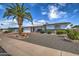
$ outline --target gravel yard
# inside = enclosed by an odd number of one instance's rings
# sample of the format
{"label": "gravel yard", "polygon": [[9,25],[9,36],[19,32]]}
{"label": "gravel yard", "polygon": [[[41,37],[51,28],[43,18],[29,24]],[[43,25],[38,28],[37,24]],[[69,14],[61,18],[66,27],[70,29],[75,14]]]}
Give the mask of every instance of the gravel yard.
{"label": "gravel yard", "polygon": [[71,41],[66,40],[62,37],[59,37],[55,35],[45,34],[39,34],[34,33],[30,34],[30,37],[24,41],[30,42],[34,44],[36,44],[44,46],[51,48],[58,49],[58,50],[67,51],[72,53],[76,53],[79,54],[79,43],[75,43]]}
{"label": "gravel yard", "polygon": [[[31,33],[28,38],[22,39],[21,40],[29,42],[35,44],[47,47],[60,50],[69,52],[77,54],[79,54],[79,43],[71,42],[73,41],[66,40],[62,37],[54,35],[49,34],[45,34],[35,33]],[[19,39],[15,37],[17,36],[14,34],[13,35],[11,34],[8,35],[8,34],[5,35],[11,38],[13,38]],[[14,35],[15,35],[16,36],[14,36]],[[12,37],[12,36],[13,36],[13,37]]]}

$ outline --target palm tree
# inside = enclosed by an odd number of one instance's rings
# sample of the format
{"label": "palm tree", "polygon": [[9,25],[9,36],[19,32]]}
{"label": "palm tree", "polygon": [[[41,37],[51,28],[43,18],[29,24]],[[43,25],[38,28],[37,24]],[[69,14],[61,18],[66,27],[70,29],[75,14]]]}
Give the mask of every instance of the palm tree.
{"label": "palm tree", "polygon": [[6,9],[4,13],[4,16],[2,17],[7,17],[8,19],[11,15],[14,20],[16,17],[19,27],[19,29],[18,30],[20,35],[21,35],[23,30],[22,25],[24,19],[26,19],[32,22],[32,18],[31,14],[28,10],[30,9],[26,7],[25,8],[24,4],[20,4],[17,3],[13,4],[8,4]]}

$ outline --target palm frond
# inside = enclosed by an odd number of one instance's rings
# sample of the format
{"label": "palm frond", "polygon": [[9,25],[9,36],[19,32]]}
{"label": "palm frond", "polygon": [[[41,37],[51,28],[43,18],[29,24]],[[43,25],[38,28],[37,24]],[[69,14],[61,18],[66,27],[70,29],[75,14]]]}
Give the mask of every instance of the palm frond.
{"label": "palm frond", "polygon": [[9,9],[10,8],[14,8],[10,5],[7,5]]}
{"label": "palm frond", "polygon": [[15,19],[17,17],[15,16],[12,18]]}
{"label": "palm frond", "polygon": [[14,4],[9,4],[6,9],[4,13],[4,16],[2,17],[8,17],[9,19],[10,16],[14,16],[13,19],[17,17],[18,16],[23,17],[21,18],[26,18],[27,20],[32,21],[33,20],[32,17],[31,13],[26,11],[30,9],[28,7],[27,9],[24,5],[24,3],[22,4],[15,3],[17,4],[12,3]]}
{"label": "palm frond", "polygon": [[16,3],[17,10],[21,9],[20,8],[20,4]]}
{"label": "palm frond", "polygon": [[4,12],[3,18],[5,18],[7,16],[7,12]]}
{"label": "palm frond", "polygon": [[32,22],[33,18],[32,20],[32,16],[30,12],[26,12],[25,17],[23,17]]}
{"label": "palm frond", "polygon": [[24,6],[24,2],[21,6],[22,9]]}

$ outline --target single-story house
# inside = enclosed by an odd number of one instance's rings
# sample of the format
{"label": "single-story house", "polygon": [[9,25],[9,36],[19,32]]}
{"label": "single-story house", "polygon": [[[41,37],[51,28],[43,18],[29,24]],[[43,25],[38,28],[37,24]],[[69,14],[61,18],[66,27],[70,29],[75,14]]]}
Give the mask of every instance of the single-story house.
{"label": "single-story house", "polygon": [[[57,23],[49,24],[37,25],[33,25],[25,27],[23,27],[23,31],[25,32],[29,32],[34,31],[35,32],[39,29],[44,29],[42,30],[48,29],[52,30],[61,29],[68,29],[72,27],[70,25],[72,24],[69,22],[63,22],[61,23]],[[14,27],[16,28],[13,28],[16,33],[18,31],[18,27]]]}

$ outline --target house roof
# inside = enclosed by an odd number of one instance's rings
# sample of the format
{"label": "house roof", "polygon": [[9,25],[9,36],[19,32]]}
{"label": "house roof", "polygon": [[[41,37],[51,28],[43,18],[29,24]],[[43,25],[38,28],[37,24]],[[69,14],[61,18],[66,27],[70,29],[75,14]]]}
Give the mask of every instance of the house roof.
{"label": "house roof", "polygon": [[59,23],[47,24],[45,25],[67,25],[72,23],[68,22],[62,22],[60,23]]}
{"label": "house roof", "polygon": [[72,23],[69,22],[60,22],[62,23],[58,23],[48,24],[47,22],[47,24],[35,25],[36,24],[29,26],[27,26],[27,28],[32,27],[39,27],[44,25],[48,26],[46,25],[67,25]]}

